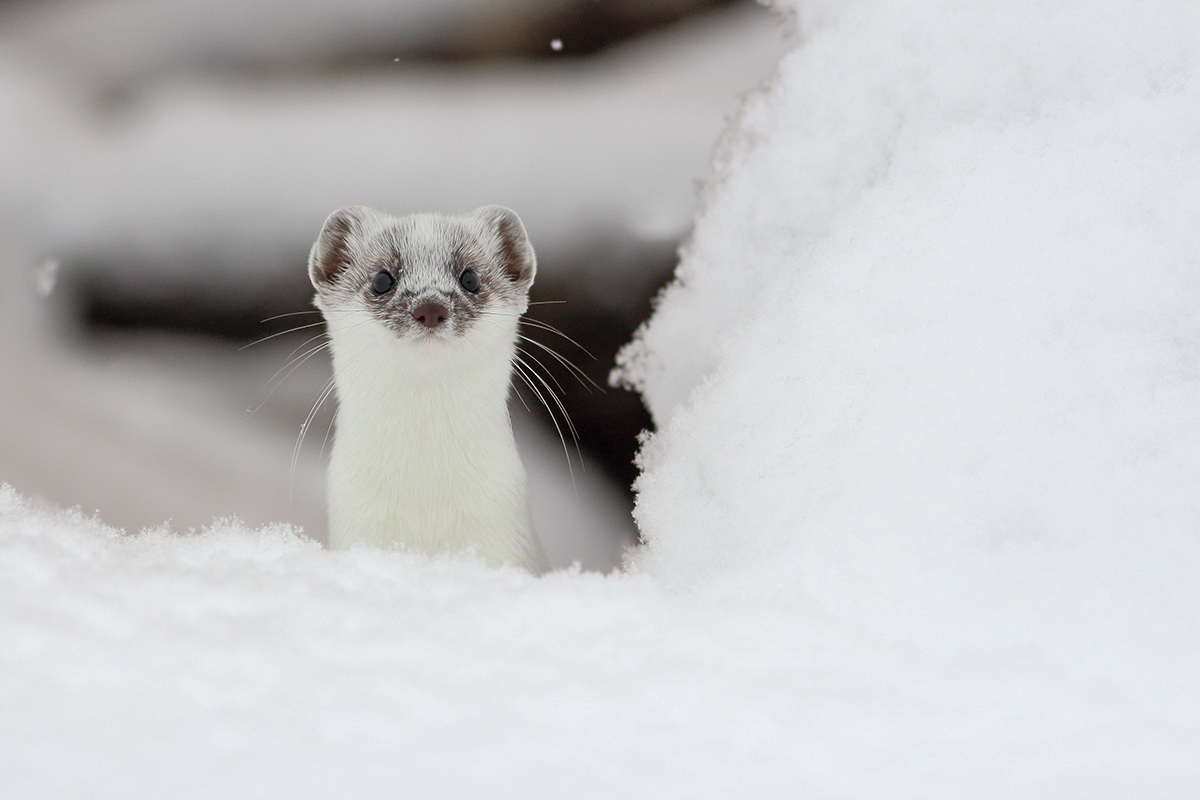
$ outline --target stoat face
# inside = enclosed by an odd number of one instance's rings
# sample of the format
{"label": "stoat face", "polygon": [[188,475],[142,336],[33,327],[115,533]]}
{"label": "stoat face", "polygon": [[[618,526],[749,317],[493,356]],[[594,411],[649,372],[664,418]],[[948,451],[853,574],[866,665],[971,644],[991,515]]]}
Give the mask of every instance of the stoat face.
{"label": "stoat face", "polygon": [[419,352],[439,351],[448,347],[484,354],[498,344],[511,349],[514,340],[517,319],[528,307],[528,292],[536,272],[536,258],[521,220],[510,210],[493,204],[458,217],[426,213],[397,218],[359,205],[335,211],[326,221],[309,257],[309,276],[317,292],[316,303],[326,317],[332,337],[357,350],[387,346]]}

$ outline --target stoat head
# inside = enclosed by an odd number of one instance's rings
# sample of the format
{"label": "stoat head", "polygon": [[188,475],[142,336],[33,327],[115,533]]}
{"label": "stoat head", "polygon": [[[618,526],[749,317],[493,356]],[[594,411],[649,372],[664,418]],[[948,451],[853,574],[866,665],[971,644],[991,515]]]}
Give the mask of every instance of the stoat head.
{"label": "stoat head", "polygon": [[390,340],[407,344],[462,343],[476,350],[498,336],[511,346],[517,319],[528,307],[528,293],[536,272],[536,258],[522,222],[512,210],[489,204],[465,215],[417,214],[400,218],[360,206],[342,208],[328,217],[310,253],[309,276],[317,292],[316,304],[323,312],[336,341],[340,332],[359,338],[387,331]]}

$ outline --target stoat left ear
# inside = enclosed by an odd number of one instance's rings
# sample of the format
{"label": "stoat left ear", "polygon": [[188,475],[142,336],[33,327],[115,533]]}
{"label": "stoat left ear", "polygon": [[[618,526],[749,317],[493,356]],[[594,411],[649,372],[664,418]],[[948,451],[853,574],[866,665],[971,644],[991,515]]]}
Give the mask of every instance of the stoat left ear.
{"label": "stoat left ear", "polygon": [[498,243],[497,255],[502,265],[518,289],[523,292],[528,290],[532,284],[536,273],[536,256],[520,218],[513,210],[497,205],[487,205],[475,210],[472,215],[482,220],[495,235]]}
{"label": "stoat left ear", "polygon": [[317,239],[310,252],[309,265],[310,280],[317,289],[334,284],[344,269],[352,263],[352,241],[360,232],[364,222],[377,212],[362,206],[352,206],[339,209],[331,214],[326,220]]}

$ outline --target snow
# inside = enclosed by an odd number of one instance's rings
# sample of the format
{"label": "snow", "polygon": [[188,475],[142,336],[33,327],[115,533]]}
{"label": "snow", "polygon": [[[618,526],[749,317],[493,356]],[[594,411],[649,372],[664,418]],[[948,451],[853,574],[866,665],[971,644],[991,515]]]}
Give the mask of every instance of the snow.
{"label": "snow", "polygon": [[277,525],[256,529],[226,521],[194,536],[157,529],[132,536],[0,489],[0,737],[0,777],[12,796],[303,796],[1194,797],[1200,789],[1197,665],[1200,661],[1200,285],[1200,155],[1195,4],[1179,1],[1134,5],[1026,0],[994,8],[945,0],[861,2],[799,4],[803,40],[725,134],[676,280],[625,355],[620,377],[642,390],[658,426],[642,452],[636,519],[648,544],[621,574],[557,571],[539,579],[471,560],[364,550],[333,554]]}
{"label": "snow", "polygon": [[[201,535],[181,537],[159,531],[125,538],[95,520],[29,507],[6,488],[0,498],[6,647],[0,658],[3,736],[10,745],[0,757],[0,771],[12,796],[65,796],[87,787],[88,796],[265,794],[269,796],[438,794],[453,796],[484,793],[601,796],[616,787],[669,786],[674,758],[718,790],[745,785],[716,759],[705,768],[696,756],[724,759],[731,751],[723,721],[755,731],[761,723],[742,704],[765,679],[777,683],[786,676],[773,640],[746,634],[764,623],[757,608],[734,603],[718,619],[694,608],[687,597],[667,595],[649,579],[560,572],[539,581],[515,570],[492,570],[476,563],[365,550],[331,554],[279,527],[254,532],[221,523]],[[731,639],[748,646],[730,658],[722,649]],[[673,740],[647,750],[647,744],[668,733]]]}
{"label": "snow", "polygon": [[[984,9],[948,2],[893,9],[860,3],[825,11],[806,44],[785,58],[769,92],[753,100],[735,131],[677,275],[645,330],[624,354],[624,378],[642,390],[660,429],[644,448],[636,517],[649,546],[638,565],[661,579],[690,585],[700,574],[765,595],[796,595],[877,640],[909,648],[953,670],[941,688],[1000,714],[1030,715],[1020,733],[977,729],[954,753],[989,748],[1008,766],[1002,780],[1024,782],[1032,761],[1013,746],[1059,743],[1061,762],[1042,766],[1051,794],[1083,794],[1091,779],[1135,786],[1157,774],[1154,795],[1194,788],[1200,492],[1200,398],[1197,368],[1198,253],[1195,220],[1200,217],[1194,8],[1171,3],[1139,7],[1135,18],[1065,3]],[[1075,727],[1093,729],[1093,742],[1063,745]]]}

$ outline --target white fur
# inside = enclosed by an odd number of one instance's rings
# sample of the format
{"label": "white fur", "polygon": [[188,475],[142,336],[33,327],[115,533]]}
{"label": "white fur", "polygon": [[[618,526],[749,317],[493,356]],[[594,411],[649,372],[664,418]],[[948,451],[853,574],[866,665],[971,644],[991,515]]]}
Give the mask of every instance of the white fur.
{"label": "white fur", "polygon": [[[491,564],[516,564],[536,572],[545,569],[544,557],[532,529],[526,497],[526,476],[512,435],[507,406],[518,316],[524,309],[524,292],[516,306],[492,308],[460,335],[398,336],[350,296],[317,297],[329,324],[338,402],[336,429],[328,475],[330,547],[345,548],[360,542],[381,546],[400,545],[430,553],[472,549]],[[420,221],[415,242],[436,241],[437,216]],[[417,270],[413,280],[446,283],[432,271]],[[431,291],[453,291],[453,285],[436,285]],[[386,225],[390,218],[382,216],[370,224]]]}

